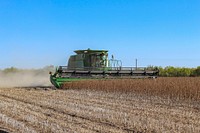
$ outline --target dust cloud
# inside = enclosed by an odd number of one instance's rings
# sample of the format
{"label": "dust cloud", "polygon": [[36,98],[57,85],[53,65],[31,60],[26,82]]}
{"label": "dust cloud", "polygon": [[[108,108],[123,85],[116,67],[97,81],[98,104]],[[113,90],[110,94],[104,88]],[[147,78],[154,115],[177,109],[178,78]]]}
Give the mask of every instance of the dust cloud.
{"label": "dust cloud", "polygon": [[49,75],[48,72],[29,71],[22,71],[11,73],[5,73],[1,71],[0,72],[0,87],[18,87],[35,86],[50,86],[51,84],[49,79]]}

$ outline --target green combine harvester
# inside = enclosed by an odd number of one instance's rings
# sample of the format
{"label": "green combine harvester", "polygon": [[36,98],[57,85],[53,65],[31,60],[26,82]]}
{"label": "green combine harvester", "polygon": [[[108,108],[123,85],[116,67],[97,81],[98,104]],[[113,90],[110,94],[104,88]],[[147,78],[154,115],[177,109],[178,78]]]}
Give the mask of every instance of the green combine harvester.
{"label": "green combine harvester", "polygon": [[122,67],[122,63],[120,60],[116,60],[112,55],[112,59],[108,59],[108,51],[106,50],[92,50],[89,49],[85,50],[79,50],[73,51],[77,54],[70,56],[70,57],[68,61],[68,66],[59,66],[53,75],[50,71],[50,80],[53,85],[57,88],[62,88],[63,83],[68,82],[83,80],[88,79],[106,79],[127,78],[156,78],[159,72],[158,70],[145,68],[143,67]]}

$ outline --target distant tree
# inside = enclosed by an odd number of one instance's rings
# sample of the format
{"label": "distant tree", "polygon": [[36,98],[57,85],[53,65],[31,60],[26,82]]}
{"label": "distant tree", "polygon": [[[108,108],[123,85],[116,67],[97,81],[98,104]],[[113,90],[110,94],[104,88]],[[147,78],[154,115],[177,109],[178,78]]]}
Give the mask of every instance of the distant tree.
{"label": "distant tree", "polygon": [[7,68],[3,70],[3,73],[15,73],[20,71],[20,70],[14,67],[9,67],[11,68]]}
{"label": "distant tree", "polygon": [[194,73],[194,76],[200,76],[200,66],[198,66],[194,71],[193,75]]}
{"label": "distant tree", "polygon": [[183,77],[187,77],[191,76],[192,72],[192,69],[188,68],[177,68],[177,76],[181,77],[179,76]]}
{"label": "distant tree", "polygon": [[177,72],[175,68],[173,66],[169,66],[165,68],[165,72],[166,70],[165,74],[168,78],[169,77],[177,76]]}
{"label": "distant tree", "polygon": [[[168,77],[186,77],[198,75],[194,73],[198,73],[193,71],[197,69],[191,68],[186,68],[182,67],[184,68],[169,66],[168,66],[164,68],[160,67],[158,67],[159,71],[159,75],[161,76]],[[200,69],[199,67],[199,71],[200,73]]]}

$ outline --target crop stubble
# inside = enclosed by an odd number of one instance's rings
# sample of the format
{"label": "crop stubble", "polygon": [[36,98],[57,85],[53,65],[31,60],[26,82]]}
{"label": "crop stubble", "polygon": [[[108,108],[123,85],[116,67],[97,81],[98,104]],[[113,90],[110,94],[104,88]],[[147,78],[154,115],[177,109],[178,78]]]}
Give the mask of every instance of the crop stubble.
{"label": "crop stubble", "polygon": [[[199,79],[197,78],[184,78],[176,79],[160,78],[162,79],[150,80],[130,80],[90,81],[80,82],[68,83],[63,86],[67,89],[65,90],[41,90],[12,88],[0,88],[0,124],[11,131],[26,132],[199,132],[200,130],[199,97],[198,83]],[[181,94],[177,95],[181,88],[182,87],[176,88],[178,85],[182,85],[186,89],[193,86],[192,90],[197,92],[196,95],[189,90],[189,93],[183,92]],[[172,94],[170,87],[178,90],[172,91],[176,94]],[[186,81],[191,83],[186,86]],[[161,91],[161,86],[166,90]],[[147,88],[150,84],[153,86]],[[159,87],[156,91],[155,87]],[[170,83],[172,82],[178,82],[176,83]],[[150,97],[149,95],[154,95]]]}

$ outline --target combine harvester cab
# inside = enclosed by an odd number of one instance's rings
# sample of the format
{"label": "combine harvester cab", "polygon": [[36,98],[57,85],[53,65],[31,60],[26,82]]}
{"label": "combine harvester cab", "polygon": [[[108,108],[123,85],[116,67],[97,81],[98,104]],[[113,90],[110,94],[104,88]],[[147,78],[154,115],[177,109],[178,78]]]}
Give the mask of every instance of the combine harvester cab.
{"label": "combine harvester cab", "polygon": [[70,56],[70,57],[68,61],[68,66],[59,66],[53,75],[50,71],[50,80],[53,85],[57,88],[62,88],[63,83],[65,82],[69,82],[88,79],[100,79],[105,78],[105,79],[126,78],[156,78],[159,72],[158,70],[150,69],[139,67],[122,67],[122,62],[119,60],[114,59],[113,55],[111,60],[108,59],[108,51],[106,50],[92,50],[89,49],[85,50],[79,50],[73,51],[77,54]]}

